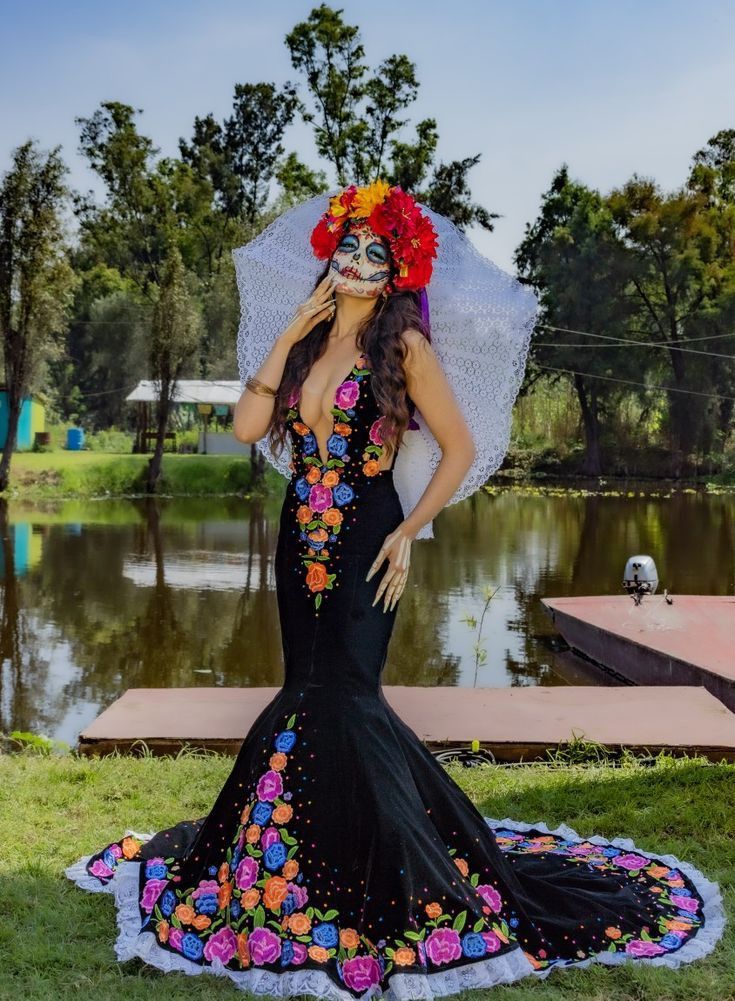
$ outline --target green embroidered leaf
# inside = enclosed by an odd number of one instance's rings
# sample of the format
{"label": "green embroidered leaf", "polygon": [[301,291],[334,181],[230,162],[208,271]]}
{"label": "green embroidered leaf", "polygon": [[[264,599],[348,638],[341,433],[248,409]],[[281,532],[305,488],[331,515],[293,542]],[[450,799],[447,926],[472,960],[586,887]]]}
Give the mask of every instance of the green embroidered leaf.
{"label": "green embroidered leaf", "polygon": [[480,917],[473,927],[473,932],[481,932],[484,927],[486,923],[484,919]]}
{"label": "green embroidered leaf", "polygon": [[265,923],[265,911],[263,905],[258,905],[255,910],[253,917],[253,925],[256,927],[263,927]]}
{"label": "green embroidered leaf", "polygon": [[232,859],[232,851],[231,847],[228,847],[226,854],[226,860],[229,864],[230,863]]}
{"label": "green embroidered leaf", "polygon": [[296,937],[297,941],[304,942],[302,943],[307,943],[311,941],[311,936],[309,935],[299,935],[297,936]]}
{"label": "green embroidered leaf", "polygon": [[[404,933],[405,938],[409,939],[413,941],[419,941],[422,939],[422,935],[412,930],[406,930]],[[403,944],[402,942],[398,944]]]}
{"label": "green embroidered leaf", "polygon": [[306,915],[311,919],[313,919],[315,913],[314,908],[311,906],[306,909]]}
{"label": "green embroidered leaf", "polygon": [[467,912],[468,911],[464,910],[457,915],[454,920],[452,925],[453,929],[459,932],[462,930],[466,922],[467,916]]}
{"label": "green embroidered leaf", "polygon": [[384,951],[385,956],[391,959],[393,958],[395,951],[393,948],[387,947]]}
{"label": "green embroidered leaf", "polygon": [[169,919],[172,925],[177,928],[182,928],[182,924],[179,918],[173,912]]}
{"label": "green embroidered leaf", "polygon": [[287,859],[291,859],[298,851],[298,844],[297,844],[289,850],[287,855]]}
{"label": "green embroidered leaf", "polygon": [[644,930],[646,929],[642,929],[640,933],[640,939],[648,941],[652,941],[652,939],[649,933]]}
{"label": "green embroidered leaf", "polygon": [[320,526],[320,522],[317,518],[308,523],[306,527],[306,531],[312,531]]}
{"label": "green embroidered leaf", "polygon": [[281,827],[283,828],[279,828],[279,833],[283,842],[290,845],[294,845],[298,844],[297,839],[290,835],[288,831],[285,827]]}
{"label": "green embroidered leaf", "polygon": [[296,715],[295,713],[290,716],[290,717],[286,724],[286,729],[290,729],[294,726],[296,719]]}
{"label": "green embroidered leaf", "polygon": [[470,878],[471,885],[475,887],[478,885],[479,881],[479,873],[473,873]]}
{"label": "green embroidered leaf", "polygon": [[610,946],[609,946],[607,951],[613,953],[617,951],[616,945],[612,942]]}
{"label": "green embroidered leaf", "polygon": [[336,917],[339,913],[337,909],[332,908],[327,911],[324,916],[323,920],[327,921],[331,920]]}
{"label": "green embroidered leaf", "polygon": [[318,593],[315,600],[315,606],[317,609],[320,607],[322,600],[322,594]]}

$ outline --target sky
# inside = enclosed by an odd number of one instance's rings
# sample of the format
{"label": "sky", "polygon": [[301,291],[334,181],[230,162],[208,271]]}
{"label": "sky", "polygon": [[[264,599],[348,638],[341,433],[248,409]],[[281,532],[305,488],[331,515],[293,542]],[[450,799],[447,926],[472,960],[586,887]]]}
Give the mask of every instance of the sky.
{"label": "sky", "polygon": [[[687,175],[692,157],[718,130],[735,127],[735,4],[728,0],[457,0],[449,2],[374,0],[370,3],[334,3],[348,23],[359,27],[370,69],[392,54],[406,54],[415,64],[420,87],[401,138],[413,138],[412,125],[426,117],[436,118],[439,135],[437,160],[445,162],[481,153],[480,163],[469,172],[473,200],[501,216],[490,233],[474,226],[467,232],[479,250],[502,268],[514,274],[513,253],[536,216],[555,171],[566,162],[572,178],[606,193],[635,174],[654,178],[665,192],[676,189]],[[79,152],[76,116],[89,117],[104,100],[118,100],[143,110],[138,126],[165,155],[177,155],[179,137],[190,137],[194,118],[211,112],[220,120],[230,114],[235,83],[304,81],[292,67],[284,36],[318,4],[296,2],[130,0],[125,4],[38,0],[0,0],[0,30],[4,42],[0,73],[0,170],[7,170],[13,148],[32,137],[46,150],[60,144],[75,189],[102,191]],[[337,184],[331,167],[317,156],[310,126],[298,121],[288,128],[283,143],[311,166],[325,168],[330,185]]]}

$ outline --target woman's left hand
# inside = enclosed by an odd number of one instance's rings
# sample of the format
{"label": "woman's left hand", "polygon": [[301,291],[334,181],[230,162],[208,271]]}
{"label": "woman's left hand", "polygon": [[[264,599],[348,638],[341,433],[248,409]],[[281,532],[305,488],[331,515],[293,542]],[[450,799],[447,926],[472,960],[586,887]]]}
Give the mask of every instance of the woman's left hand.
{"label": "woman's left hand", "polygon": [[380,583],[372,604],[374,607],[385,591],[383,612],[392,610],[403,592],[407,578],[410,561],[410,549],[413,536],[400,524],[394,531],[387,536],[367,574],[366,581],[370,580],[380,567],[386,557],[389,561],[389,565]]}

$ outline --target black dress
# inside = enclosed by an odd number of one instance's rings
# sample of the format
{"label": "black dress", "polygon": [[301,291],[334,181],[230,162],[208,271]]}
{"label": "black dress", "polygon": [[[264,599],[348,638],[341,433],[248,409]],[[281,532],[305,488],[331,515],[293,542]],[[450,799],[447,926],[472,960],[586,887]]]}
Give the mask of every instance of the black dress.
{"label": "black dress", "polygon": [[686,862],[640,850],[628,839],[581,838],[571,829],[484,818],[412,730],[396,714],[382,694],[381,677],[396,613],[371,604],[387,563],[366,583],[365,576],[383,540],[404,518],[391,470],[379,471],[381,417],[371,388],[368,361],[364,353],[336,392],[326,458],[299,413],[297,396],[291,400],[292,472],[282,508],[275,566],[285,668],[284,686],[256,719],[208,816],[152,834],[126,836],[67,868],[67,876],[85,889],[114,892],[118,913],[117,958],[137,957],[160,969],[226,975],[241,989],[278,996],[308,994],[345,1001],[382,994],[389,998],[430,998],[549,973],[555,967],[631,961],[677,966],[710,952],[722,932],[724,919],[719,888]]}

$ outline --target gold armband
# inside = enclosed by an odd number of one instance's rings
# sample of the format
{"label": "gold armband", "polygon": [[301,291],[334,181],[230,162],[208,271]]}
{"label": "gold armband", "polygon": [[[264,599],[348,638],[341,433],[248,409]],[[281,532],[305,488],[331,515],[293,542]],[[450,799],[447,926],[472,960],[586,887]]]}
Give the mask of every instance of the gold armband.
{"label": "gold armband", "polygon": [[249,377],[246,382],[246,388],[259,395],[262,395],[274,397],[277,395],[277,391],[254,377]]}

